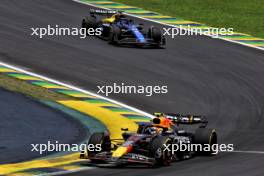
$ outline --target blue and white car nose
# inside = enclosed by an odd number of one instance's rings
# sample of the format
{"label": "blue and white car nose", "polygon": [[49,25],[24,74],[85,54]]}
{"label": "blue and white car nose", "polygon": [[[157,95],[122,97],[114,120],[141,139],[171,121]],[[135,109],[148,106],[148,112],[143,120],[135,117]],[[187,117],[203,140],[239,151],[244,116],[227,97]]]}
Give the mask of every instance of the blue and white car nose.
{"label": "blue and white car nose", "polygon": [[142,33],[139,31],[137,27],[133,25],[131,28],[131,29],[133,33],[136,37],[137,40],[139,40],[139,42],[144,43],[146,42],[146,40]]}

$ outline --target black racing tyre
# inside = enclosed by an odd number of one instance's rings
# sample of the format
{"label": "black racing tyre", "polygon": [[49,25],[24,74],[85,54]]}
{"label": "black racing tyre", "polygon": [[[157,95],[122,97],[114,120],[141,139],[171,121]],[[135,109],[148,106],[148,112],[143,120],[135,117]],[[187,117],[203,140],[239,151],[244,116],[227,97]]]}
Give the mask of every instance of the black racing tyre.
{"label": "black racing tyre", "polygon": [[165,136],[161,136],[154,138],[150,145],[150,153],[151,157],[154,157],[156,161],[156,164],[159,165],[166,166],[170,165],[172,157],[171,151],[165,150],[166,147],[164,145],[172,144],[172,140],[169,137]]}
{"label": "black racing tyre", "polygon": [[94,28],[94,30],[97,26],[97,24],[96,17],[90,16],[86,16],[88,17],[83,18],[82,23],[82,28],[86,28],[86,29],[90,28]]}
{"label": "black racing tyre", "polygon": [[160,43],[162,40],[162,33],[160,29],[156,27],[152,26],[152,28],[151,26],[148,32],[148,37],[153,39],[154,41],[155,42]]}
{"label": "black racing tyre", "polygon": [[110,28],[109,39],[110,40],[108,40],[110,44],[118,44],[119,38],[120,40],[121,32],[121,28],[120,28],[117,26],[113,26]]}
{"label": "black racing tyre", "polygon": [[212,155],[214,151],[213,151],[212,147],[213,145],[217,144],[217,134],[215,129],[202,128],[198,128],[195,132],[194,139],[194,143],[197,144],[202,144],[202,146],[210,146],[210,151],[198,151],[197,153],[201,155]]}
{"label": "black racing tyre", "polygon": [[88,157],[91,156],[93,156],[98,153],[104,151],[110,151],[111,149],[111,143],[110,138],[109,136],[105,136],[105,134],[103,133],[95,133],[93,134],[92,134],[88,142],[88,146],[90,144],[96,145],[101,144],[101,149],[103,150],[99,151],[87,151],[88,155]]}

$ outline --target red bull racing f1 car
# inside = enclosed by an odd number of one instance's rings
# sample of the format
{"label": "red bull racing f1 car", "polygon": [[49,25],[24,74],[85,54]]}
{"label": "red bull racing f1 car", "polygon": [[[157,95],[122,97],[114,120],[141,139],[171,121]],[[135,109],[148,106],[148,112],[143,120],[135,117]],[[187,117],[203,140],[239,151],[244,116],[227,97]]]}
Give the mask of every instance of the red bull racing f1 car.
{"label": "red bull racing f1 car", "polygon": [[101,29],[101,34],[99,37],[108,41],[112,44],[119,45],[131,45],[143,47],[157,47],[159,48],[165,46],[165,38],[162,34],[162,32],[159,28],[152,26],[147,30],[144,30],[143,24],[137,24],[131,19],[127,19],[126,15],[122,14],[122,12],[113,11],[109,10],[97,10],[91,9],[89,16],[83,18],[82,23],[82,27],[87,29],[92,28],[94,29],[99,28]]}
{"label": "red bull racing f1 car", "polygon": [[[167,165],[174,161],[187,159],[197,155],[213,155],[212,145],[217,144],[217,134],[215,129],[210,129],[206,127],[208,122],[203,116],[185,115],[170,113],[156,113],[157,117],[150,122],[140,122],[138,125],[138,130],[135,132],[129,132],[128,129],[123,129],[122,139],[111,139],[109,133],[96,133],[92,134],[88,142],[88,146],[90,144],[96,145],[101,143],[101,151],[88,151],[80,153],[80,157],[88,159],[91,164],[104,167],[114,167],[132,164],[134,165],[141,164],[148,166]],[[174,145],[178,145],[180,144],[198,144],[202,146],[206,145],[210,148],[204,152],[203,150],[197,151],[174,151],[172,147]],[[194,131],[180,128],[180,124],[187,125],[198,125]]]}

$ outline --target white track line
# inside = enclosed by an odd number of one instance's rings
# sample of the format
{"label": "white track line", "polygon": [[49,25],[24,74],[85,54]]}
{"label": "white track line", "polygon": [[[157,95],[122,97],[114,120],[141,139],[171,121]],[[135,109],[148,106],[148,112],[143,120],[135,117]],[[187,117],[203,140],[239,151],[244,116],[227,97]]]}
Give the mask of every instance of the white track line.
{"label": "white track line", "polygon": [[40,174],[36,176],[52,176],[65,174],[69,174],[78,172],[90,170],[95,168],[93,167],[87,167],[85,168],[75,169],[67,171],[61,171],[44,174]]}
{"label": "white track line", "polygon": [[246,151],[237,150],[233,151],[229,151],[228,153],[241,153],[254,154],[264,154],[264,151]]}
{"label": "white track line", "polygon": [[0,65],[2,65],[8,67],[8,68],[16,70],[29,75],[43,79],[57,84],[63,86],[70,88],[74,90],[76,90],[86,94],[89,94],[96,97],[101,99],[106,100],[113,103],[139,113],[148,117],[153,118],[153,115],[152,115],[148,113],[131,106],[127,105],[115,100],[108,98],[102,96],[92,92],[76,87],[72,85],[61,82],[57,80],[46,77],[29,71],[27,71],[18,67],[10,65],[6,63],[0,61]]}
{"label": "white track line", "polygon": [[[168,26],[180,29],[187,31],[190,31],[191,33],[191,30],[184,28],[173,25],[168,24],[154,20],[149,19],[145,18],[135,15],[127,13],[123,13],[129,16],[144,20],[149,21],[160,24],[167,26]],[[218,39],[226,41],[233,43],[239,44],[245,46],[257,49],[264,51],[264,48],[259,47],[244,43],[228,39],[222,38],[218,38],[212,35],[207,34],[209,35],[202,34],[202,35],[212,37],[210,38]],[[82,2],[78,0],[72,0],[75,2],[90,6],[102,9],[109,10],[109,8],[101,7],[98,6],[93,4]]]}

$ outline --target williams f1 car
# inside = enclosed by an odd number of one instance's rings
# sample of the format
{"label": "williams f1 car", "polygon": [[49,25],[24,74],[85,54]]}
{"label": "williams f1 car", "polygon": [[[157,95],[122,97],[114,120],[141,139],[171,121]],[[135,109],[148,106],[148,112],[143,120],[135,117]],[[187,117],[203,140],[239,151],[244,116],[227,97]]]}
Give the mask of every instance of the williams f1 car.
{"label": "williams f1 car", "polygon": [[[142,164],[147,166],[168,165],[174,161],[187,159],[197,155],[213,155],[212,145],[217,144],[217,134],[215,129],[206,128],[208,122],[205,118],[201,116],[185,115],[169,113],[156,113],[157,117],[150,122],[140,122],[136,132],[129,132],[128,129],[123,129],[122,139],[111,139],[109,133],[95,133],[91,135],[87,145],[96,145],[101,144],[101,151],[89,151],[81,152],[80,158],[87,159],[92,164],[103,167],[117,167],[131,164],[134,165]],[[181,150],[173,151],[172,145],[178,145],[180,144],[198,144],[202,146],[209,146],[208,150],[190,151],[188,150],[180,151]],[[198,124],[194,131],[180,128],[180,124],[185,124],[181,126]]]}
{"label": "williams f1 car", "polygon": [[127,19],[126,15],[122,14],[122,12],[113,11],[105,10],[97,10],[91,9],[89,16],[83,18],[82,23],[82,28],[86,28],[87,31],[91,28],[96,29],[101,29],[101,35],[99,37],[108,41],[112,44],[119,45],[130,45],[144,47],[155,47],[159,48],[165,46],[165,38],[162,34],[162,32],[159,28],[152,26],[147,30],[144,30],[143,24],[137,24],[131,19]]}

